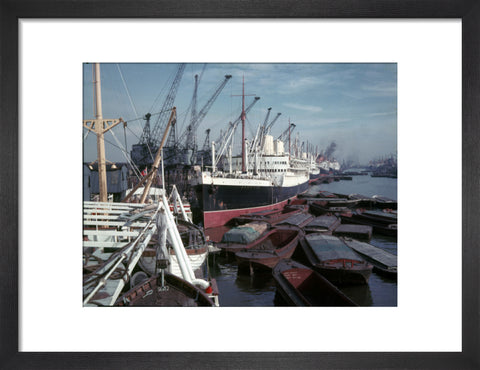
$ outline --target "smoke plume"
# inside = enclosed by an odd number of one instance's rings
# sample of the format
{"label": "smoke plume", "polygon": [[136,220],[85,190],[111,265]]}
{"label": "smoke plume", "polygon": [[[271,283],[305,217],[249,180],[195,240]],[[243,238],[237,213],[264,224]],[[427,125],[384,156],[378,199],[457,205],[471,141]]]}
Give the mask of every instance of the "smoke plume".
{"label": "smoke plume", "polygon": [[331,156],[334,152],[336,148],[336,143],[334,142],[332,142],[327,148],[325,151],[325,154],[324,154],[326,158],[330,158]]}

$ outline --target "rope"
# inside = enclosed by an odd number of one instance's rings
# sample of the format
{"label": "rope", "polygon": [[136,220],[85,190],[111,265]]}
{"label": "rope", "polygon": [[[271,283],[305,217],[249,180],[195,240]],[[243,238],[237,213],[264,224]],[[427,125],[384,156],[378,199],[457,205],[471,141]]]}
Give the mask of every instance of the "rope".
{"label": "rope", "polygon": [[166,91],[167,86],[171,85],[171,81],[173,81],[174,76],[176,73],[176,71],[174,71],[169,77],[162,88],[157,96],[154,101],[151,108],[150,109],[151,112],[157,101],[160,98],[161,94],[162,96],[165,89]]}
{"label": "rope", "polygon": [[116,65],[119,72],[128,97],[131,105],[136,116],[138,117],[138,114],[134,105],[128,89],[125,81],[121,70],[119,64],[117,63]]}
{"label": "rope", "polygon": [[[132,167],[137,178],[138,179],[140,179],[140,172],[138,168],[129,156],[127,151],[123,148],[121,149],[122,153],[126,159],[128,164]],[[114,130],[109,130],[116,141],[118,145],[122,145],[121,144],[116,136],[113,131]]]}

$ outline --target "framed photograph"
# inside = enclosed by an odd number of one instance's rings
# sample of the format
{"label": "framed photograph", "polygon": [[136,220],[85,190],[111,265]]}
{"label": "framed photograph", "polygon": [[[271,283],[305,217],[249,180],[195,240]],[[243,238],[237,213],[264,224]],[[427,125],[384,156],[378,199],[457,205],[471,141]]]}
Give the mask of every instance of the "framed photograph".
{"label": "framed photograph", "polygon": [[[55,368],[67,365],[76,368],[140,368],[156,366],[191,368],[217,367],[222,368],[478,368],[478,320],[477,223],[478,195],[477,127],[479,82],[478,65],[479,5],[472,1],[443,1],[438,4],[376,1],[355,3],[321,1],[317,3],[279,1],[246,6],[240,2],[198,4],[194,2],[161,3],[146,2],[133,10],[132,4],[96,2],[88,7],[73,1],[27,4],[8,1],[2,4],[1,114],[5,123],[1,146],[5,160],[5,171],[1,181],[4,199],[1,270],[3,278],[1,308],[1,366],[7,368]],[[313,65],[338,63],[396,65],[398,93],[398,196],[401,215],[398,240],[399,256],[398,301],[385,307],[337,308],[250,307],[188,308],[128,308],[86,307],[82,302],[82,277],[77,273],[81,247],[83,186],[81,166],[84,154],[80,121],[82,117],[84,64],[98,62],[125,65],[132,63],[213,63]],[[372,83],[364,82],[365,89],[382,88],[374,83],[372,70]],[[270,69],[268,78],[281,78]],[[192,327],[191,316],[199,321]]]}

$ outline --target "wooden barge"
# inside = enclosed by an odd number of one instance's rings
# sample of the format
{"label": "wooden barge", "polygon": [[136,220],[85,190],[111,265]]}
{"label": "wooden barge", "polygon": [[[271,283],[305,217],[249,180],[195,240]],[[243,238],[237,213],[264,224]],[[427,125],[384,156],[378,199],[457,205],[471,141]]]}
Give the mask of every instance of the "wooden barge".
{"label": "wooden barge", "polygon": [[290,259],[283,259],[274,267],[272,272],[277,288],[277,292],[282,298],[285,303],[290,306],[356,306],[358,305],[349,298],[330,282],[317,272],[308,267]]}
{"label": "wooden barge", "polygon": [[251,274],[255,270],[265,270],[272,269],[282,258],[290,258],[294,253],[298,243],[299,237],[304,235],[300,229],[292,229],[274,228],[268,237],[253,243],[245,250],[237,252],[235,256],[239,266],[239,272],[244,272],[247,268]]}
{"label": "wooden barge", "polygon": [[317,232],[326,233],[332,233],[336,228],[340,226],[340,219],[335,216],[324,215],[315,218],[303,228],[306,233],[319,233]]}
{"label": "wooden barge", "polygon": [[305,235],[300,241],[300,245],[306,259],[311,266],[331,282],[336,285],[363,284],[367,284],[372,271],[373,267],[346,245],[342,239],[332,236],[319,233]]}
{"label": "wooden barge", "polygon": [[340,224],[332,233],[333,236],[341,237],[345,237],[352,238],[365,241],[370,241],[372,236],[372,227],[367,225],[345,224]]}

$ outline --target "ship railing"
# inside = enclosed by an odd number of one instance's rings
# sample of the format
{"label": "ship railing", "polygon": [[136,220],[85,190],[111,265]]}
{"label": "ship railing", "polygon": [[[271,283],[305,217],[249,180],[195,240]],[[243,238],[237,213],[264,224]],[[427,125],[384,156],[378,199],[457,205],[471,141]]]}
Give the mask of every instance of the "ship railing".
{"label": "ship railing", "polygon": [[[156,219],[157,214],[163,206],[160,202],[154,209],[149,205],[143,205],[128,203],[114,203],[84,202],[84,221],[92,220],[88,216],[98,216],[98,219],[104,219],[113,224],[98,226],[96,230],[84,230],[84,238],[92,238],[97,240],[84,240],[83,247],[95,247],[92,256],[97,259],[104,260],[95,271],[87,276],[83,283],[85,297],[83,305],[93,304],[110,306],[114,304],[151,239],[157,230]],[[103,253],[103,247],[118,248],[115,253]],[[106,293],[104,297],[94,302],[91,300],[101,291]],[[117,237],[126,237],[136,237],[130,241],[119,242]],[[129,231],[134,224],[141,227],[135,231]],[[87,256],[85,262],[87,266],[91,256]],[[121,278],[117,276],[120,270]],[[123,222],[123,226],[118,224]]]}
{"label": "ship railing", "polygon": [[[204,289],[209,287],[210,283],[202,279],[196,279],[166,197],[163,193],[159,203],[152,205],[129,203],[114,203],[84,202],[84,221],[88,224],[84,232],[84,247],[94,247],[93,258],[103,260],[97,267],[94,272],[85,277],[83,287],[85,296],[83,305],[100,305],[111,306],[115,303],[123,288],[130,278],[132,272],[153,236],[158,232],[158,239],[161,244],[166,242],[166,237],[168,233],[177,257],[183,278],[187,281]],[[104,253],[102,249],[106,247],[118,249],[113,253]],[[103,292],[102,298],[93,300],[98,292]],[[84,257],[87,267],[90,255]],[[101,226],[94,224],[100,222]]]}

